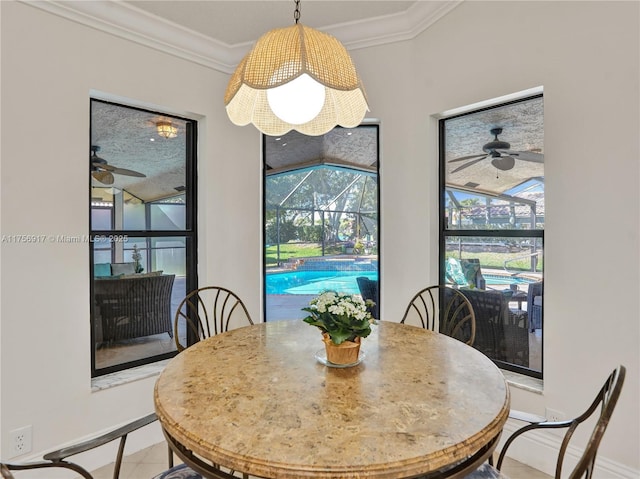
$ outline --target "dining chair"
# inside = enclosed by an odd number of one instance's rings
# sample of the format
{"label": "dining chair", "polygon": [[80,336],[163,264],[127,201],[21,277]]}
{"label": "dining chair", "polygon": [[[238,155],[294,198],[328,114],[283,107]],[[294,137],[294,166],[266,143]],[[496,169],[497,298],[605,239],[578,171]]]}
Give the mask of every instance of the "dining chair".
{"label": "dining chair", "polygon": [[620,365],[609,376],[588,409],[576,418],[564,421],[551,422],[547,421],[532,423],[518,429],[510,435],[500,453],[496,467],[484,462],[479,469],[466,476],[466,479],[509,479],[500,470],[507,451],[512,442],[526,432],[539,429],[567,429],[559,450],[554,478],[560,479],[564,458],[574,433],[579,426],[593,416],[597,416],[597,420],[586,447],[574,468],[569,475],[569,479],[592,479],[597,451],[621,392],[626,372],[625,366]]}
{"label": "dining chair", "polygon": [[472,346],[475,340],[476,324],[475,312],[469,300],[458,290],[445,285],[434,285],[423,289],[416,293],[409,303],[400,322],[409,324],[418,322],[421,327],[445,334]]}
{"label": "dining chair", "polygon": [[[180,352],[187,348],[187,344],[182,344],[181,340],[187,343],[186,338],[190,332],[195,338],[202,339],[227,331],[230,327],[238,327],[246,323],[254,324],[243,301],[232,291],[226,288],[218,286],[207,286],[192,291],[186,295],[179,305],[175,315],[174,326],[175,332],[174,336],[177,349]],[[183,330],[182,323],[186,325],[187,336],[180,334]]]}
{"label": "dining chair", "polygon": [[[4,479],[15,479],[11,471],[19,471],[37,469],[61,468],[73,471],[85,479],[94,479],[93,475],[82,466],[66,458],[95,449],[119,439],[119,445],[113,468],[113,479],[119,479],[126,441],[129,434],[156,421],[156,414],[152,413],[111,431],[73,445],[47,453],[43,456],[43,460],[23,463],[0,463],[0,476]],[[184,464],[173,466],[173,454],[168,447],[168,469],[152,479],[204,479],[201,475],[196,473]]]}

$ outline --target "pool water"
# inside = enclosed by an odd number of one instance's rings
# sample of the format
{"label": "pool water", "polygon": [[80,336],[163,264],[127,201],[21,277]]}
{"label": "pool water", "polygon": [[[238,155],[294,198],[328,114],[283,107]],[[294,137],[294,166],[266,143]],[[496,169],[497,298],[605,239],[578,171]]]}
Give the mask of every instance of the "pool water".
{"label": "pool water", "polygon": [[[285,294],[316,295],[325,290],[333,290],[349,294],[360,294],[356,278],[362,276],[375,280],[379,279],[377,271],[313,271],[309,270],[279,273],[266,274],[266,294]],[[482,274],[487,285],[529,284],[536,281],[529,278],[502,275]]]}
{"label": "pool water", "polygon": [[366,277],[373,280],[378,280],[378,275],[377,271],[295,271],[292,272],[266,274],[266,294],[285,294],[316,295],[325,290],[333,290],[344,293],[351,294],[360,294],[356,279],[358,277]]}
{"label": "pool water", "polygon": [[536,280],[524,277],[510,276],[500,275],[484,274],[483,272],[483,277],[487,285],[494,285],[517,284],[529,284],[536,281]]}

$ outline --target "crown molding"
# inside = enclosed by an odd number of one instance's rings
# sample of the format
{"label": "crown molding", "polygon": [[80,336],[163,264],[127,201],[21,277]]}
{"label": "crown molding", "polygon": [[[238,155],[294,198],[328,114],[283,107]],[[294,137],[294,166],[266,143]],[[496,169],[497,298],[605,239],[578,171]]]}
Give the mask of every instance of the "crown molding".
{"label": "crown molding", "polygon": [[412,39],[421,33],[463,2],[465,0],[456,0],[430,1],[418,1],[407,10],[401,13],[323,27],[321,30],[338,38],[348,50],[352,50],[404,41]]}
{"label": "crown molding", "polygon": [[[211,38],[127,4],[111,0],[75,1],[19,0],[23,3],[78,23],[204,66],[231,75],[239,62],[252,46],[253,42],[230,45]],[[418,1],[406,11],[398,14],[323,27],[322,31],[331,34],[340,40],[348,50],[352,50],[407,40],[415,37],[460,4],[464,0],[446,0],[442,1]]]}

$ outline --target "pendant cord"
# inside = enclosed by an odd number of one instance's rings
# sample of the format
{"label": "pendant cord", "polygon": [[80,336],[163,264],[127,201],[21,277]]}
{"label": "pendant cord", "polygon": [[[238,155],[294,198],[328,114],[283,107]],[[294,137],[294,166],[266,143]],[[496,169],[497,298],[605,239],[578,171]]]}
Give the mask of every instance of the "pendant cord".
{"label": "pendant cord", "polygon": [[294,16],[295,24],[297,24],[299,23],[300,15],[300,0],[295,0],[295,3],[296,7],[294,12]]}

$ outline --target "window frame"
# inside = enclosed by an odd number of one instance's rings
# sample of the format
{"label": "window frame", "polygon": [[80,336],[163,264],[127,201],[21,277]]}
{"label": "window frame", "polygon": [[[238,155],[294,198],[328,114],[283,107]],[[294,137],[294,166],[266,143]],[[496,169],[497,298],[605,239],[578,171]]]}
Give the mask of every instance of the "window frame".
{"label": "window frame", "polygon": [[[121,363],[111,366],[96,369],[96,334],[94,306],[94,238],[112,235],[121,235],[130,238],[144,238],[148,246],[150,239],[164,237],[185,237],[185,288],[187,292],[198,288],[197,263],[198,235],[197,220],[197,121],[187,118],[112,101],[90,97],[90,121],[89,144],[91,144],[93,126],[92,107],[94,101],[143,112],[184,121],[186,126],[185,159],[185,190],[175,195],[185,195],[185,225],[184,230],[158,230],[148,229],[142,230],[124,229],[96,230],[92,229],[92,186],[91,175],[88,175],[89,216],[88,221],[89,238],[88,253],[89,257],[90,291],[89,299],[90,307],[90,337],[91,359],[91,377],[94,378],[172,358],[177,354],[177,350]],[[149,209],[145,213],[148,222]],[[115,210],[111,206],[112,216]],[[154,204],[150,201],[148,205]]]}
{"label": "window frame", "polygon": [[[381,126],[379,122],[371,121],[366,121],[354,128],[362,127],[375,128],[376,152],[375,168],[376,178],[376,200],[377,204],[376,227],[378,232],[376,241],[377,257],[378,289],[378,300],[377,309],[381,312],[383,278],[382,277],[381,254],[381,247],[382,241],[381,236],[381,189],[380,172],[381,150],[380,136],[381,132]],[[263,318],[267,322],[267,289],[266,285],[267,265],[267,257],[265,247],[265,240],[267,236],[266,214],[267,210],[267,173],[268,169],[267,158],[267,135],[261,135],[262,155],[262,165],[263,169],[262,178],[262,252],[263,266],[262,270],[263,306]],[[352,168],[346,165],[341,165],[347,170],[359,170],[356,166]],[[291,172],[298,170],[304,170],[304,167],[297,169],[292,169]],[[341,126],[337,126],[333,129],[345,129]],[[324,236],[322,239],[323,250],[324,252]]]}
{"label": "window frame", "polygon": [[[447,189],[446,178],[445,123],[449,120],[487,111],[538,98],[544,98],[543,92],[538,94],[529,95],[509,101],[501,102],[486,107],[470,110],[462,113],[440,118],[438,122],[439,160],[439,181],[438,185],[439,203],[438,227],[439,231],[439,264],[438,262],[440,284],[445,284],[446,280],[445,262],[446,258],[446,241],[448,237],[532,238],[540,239],[542,251],[542,261],[544,261],[545,244],[544,239],[544,224],[542,228],[505,230],[499,229],[490,230],[474,229],[447,229],[446,194]],[[544,367],[544,335],[541,335],[541,365],[539,371],[491,358],[494,363],[502,369],[518,373],[538,379],[543,379]],[[544,331],[544,313],[542,319],[542,331]]]}

